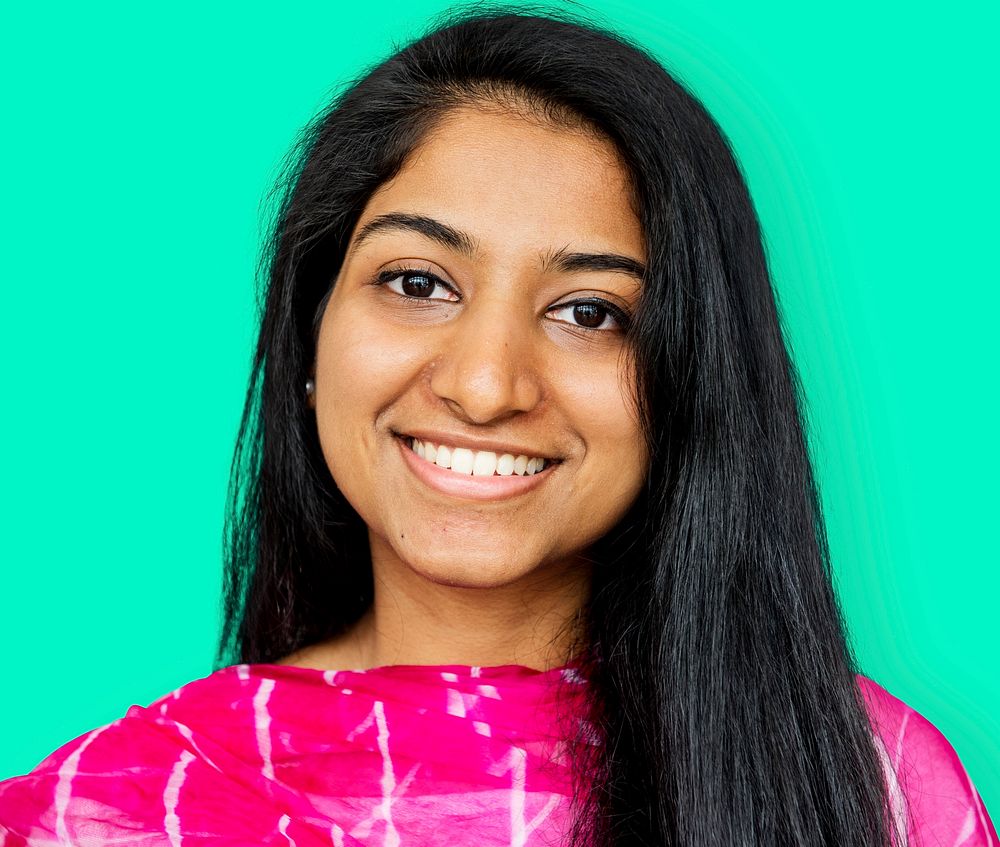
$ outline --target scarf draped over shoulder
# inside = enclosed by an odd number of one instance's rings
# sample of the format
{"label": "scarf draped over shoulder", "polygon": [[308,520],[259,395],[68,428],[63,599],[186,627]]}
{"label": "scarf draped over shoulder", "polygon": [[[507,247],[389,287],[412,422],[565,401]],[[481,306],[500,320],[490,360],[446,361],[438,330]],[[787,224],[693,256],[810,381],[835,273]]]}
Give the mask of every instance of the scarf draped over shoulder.
{"label": "scarf draped over shoulder", "polygon": [[[64,744],[28,774],[0,782],[0,847],[53,845],[171,847],[285,845],[300,847],[413,847],[440,843],[465,847],[564,845],[571,822],[573,786],[570,743],[596,744],[587,714],[585,685],[575,665],[540,672],[524,667],[394,666],[362,671],[328,671],[279,665],[243,664],[226,667],[185,685],[145,707],[133,705],[123,717]],[[980,798],[950,743],[928,720],[867,677],[857,678],[871,721],[901,846],[997,847],[997,835]]]}
{"label": "scarf draped over shoulder", "polygon": [[479,846],[557,844],[565,838],[572,789],[566,716],[575,722],[577,738],[590,730],[577,716],[583,712],[584,686],[573,665],[543,672],[516,665],[487,668],[463,666],[393,666],[363,671],[326,671],[282,665],[246,664],[223,668],[179,688],[146,707],[132,706],[123,717],[63,745],[27,775],[0,783],[0,845],[220,845],[422,845],[440,843]]}

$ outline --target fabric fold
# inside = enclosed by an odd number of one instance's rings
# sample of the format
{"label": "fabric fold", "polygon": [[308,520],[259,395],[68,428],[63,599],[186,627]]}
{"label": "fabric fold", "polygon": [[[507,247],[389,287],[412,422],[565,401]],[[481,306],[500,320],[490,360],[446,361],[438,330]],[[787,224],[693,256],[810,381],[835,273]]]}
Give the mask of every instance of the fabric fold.
{"label": "fabric fold", "polygon": [[448,842],[480,845],[558,843],[566,830],[572,783],[565,743],[584,708],[584,687],[571,666],[542,672],[515,665],[490,668],[462,666],[393,666],[363,671],[321,671],[288,665],[230,665],[143,706],[133,705],[123,717],[57,749],[27,775],[0,783],[0,831],[3,847],[25,844],[87,844],[197,845],[202,843],[327,845],[440,843],[441,832],[456,833]]}
{"label": "fabric fold", "polygon": [[[573,785],[569,744],[595,737],[586,720],[586,688],[576,666],[539,671],[520,666],[392,666],[364,671],[331,671],[270,664],[232,665],[178,688],[145,707],[133,704],[124,716],[62,745],[28,774],[0,782],[0,847],[27,845],[168,845],[314,845],[407,847],[432,844],[533,846],[563,844],[570,821]],[[857,679],[882,755],[891,802],[910,846],[946,844],[967,847],[997,847],[996,833],[976,790],[950,744],[930,722],[865,676]]]}

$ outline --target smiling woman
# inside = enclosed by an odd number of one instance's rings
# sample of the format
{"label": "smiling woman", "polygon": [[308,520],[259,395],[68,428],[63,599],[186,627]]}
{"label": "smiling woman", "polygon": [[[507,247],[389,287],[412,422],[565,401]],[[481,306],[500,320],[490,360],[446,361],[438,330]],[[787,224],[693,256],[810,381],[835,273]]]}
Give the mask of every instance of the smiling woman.
{"label": "smiling woman", "polygon": [[215,672],[64,745],[29,774],[0,784],[0,831],[6,844],[292,844],[865,845],[994,844],[993,826],[953,749],[933,725],[854,668],[829,573],[825,534],[801,424],[794,369],[786,351],[753,204],[725,138],[701,104],[643,50],[615,34],[565,16],[479,8],[457,14],[355,81],[308,130],[273,231],[265,307],[233,470],[224,631]]}
{"label": "smiling woman", "polygon": [[565,659],[567,647],[537,620],[568,621],[583,604],[590,580],[585,551],[619,521],[639,493],[648,461],[636,413],[624,341],[628,315],[635,310],[645,249],[627,173],[610,142],[591,132],[555,127],[495,109],[464,107],[452,109],[365,206],[323,309],[317,335],[312,402],[325,465],[368,530],[372,568],[379,591],[360,625],[311,654],[330,667],[368,667],[394,663],[522,664],[546,668]]}

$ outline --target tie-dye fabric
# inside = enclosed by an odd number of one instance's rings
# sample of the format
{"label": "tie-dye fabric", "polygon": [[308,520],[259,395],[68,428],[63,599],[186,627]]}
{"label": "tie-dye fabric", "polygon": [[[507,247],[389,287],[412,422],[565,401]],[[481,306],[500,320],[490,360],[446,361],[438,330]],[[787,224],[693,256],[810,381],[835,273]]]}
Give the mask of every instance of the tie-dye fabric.
{"label": "tie-dye fabric", "polygon": [[[211,845],[385,845],[552,845],[563,843],[569,822],[571,781],[564,739],[582,723],[584,687],[572,666],[543,672],[521,667],[399,666],[360,671],[328,671],[262,664],[229,666],[184,686],[145,707],[132,706],[123,717],[63,745],[28,774],[0,782],[0,846]],[[868,679],[859,679],[878,731],[895,812],[912,845],[996,846],[996,835],[978,795],[950,745],[928,721]]]}
{"label": "tie-dye fabric", "polygon": [[64,745],[26,776],[0,783],[0,832],[7,835],[3,847],[26,844],[121,845],[338,845],[556,845],[564,836],[571,788],[559,716],[581,714],[583,686],[572,667],[541,672],[518,666],[492,668],[396,666],[370,670],[327,672],[284,665],[234,665],[192,682],[144,708],[133,705],[122,718]]}
{"label": "tie-dye fabric", "polygon": [[909,847],[998,847],[997,833],[977,791],[950,743],[934,725],[915,710],[866,677],[857,677],[877,739],[876,749],[881,759],[897,833],[906,833],[898,842]]}

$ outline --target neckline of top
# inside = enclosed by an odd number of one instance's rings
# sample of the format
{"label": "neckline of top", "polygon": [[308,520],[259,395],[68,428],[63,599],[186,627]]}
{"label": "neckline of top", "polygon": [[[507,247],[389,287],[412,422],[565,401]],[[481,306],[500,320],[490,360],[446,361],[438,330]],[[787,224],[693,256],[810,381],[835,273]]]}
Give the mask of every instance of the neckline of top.
{"label": "neckline of top", "polygon": [[544,670],[515,663],[487,666],[476,666],[465,664],[396,664],[382,665],[369,668],[349,668],[327,669],[265,662],[255,663],[238,663],[219,668],[216,673],[247,673],[256,670],[258,676],[262,672],[269,675],[289,673],[324,677],[334,674],[420,676],[439,676],[450,674],[458,678],[474,679],[531,678],[558,677],[568,681],[581,681],[582,662],[576,658],[562,665]]}

